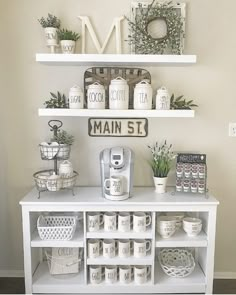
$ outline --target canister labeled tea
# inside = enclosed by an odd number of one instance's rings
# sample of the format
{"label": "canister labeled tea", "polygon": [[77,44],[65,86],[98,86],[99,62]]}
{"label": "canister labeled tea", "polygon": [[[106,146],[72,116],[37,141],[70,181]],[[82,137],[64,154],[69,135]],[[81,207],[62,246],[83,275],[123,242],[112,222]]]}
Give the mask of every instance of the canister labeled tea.
{"label": "canister labeled tea", "polygon": [[105,90],[104,86],[97,82],[93,83],[94,84],[89,85],[87,92],[87,108],[90,109],[105,109]]}
{"label": "canister labeled tea", "polygon": [[126,80],[121,77],[117,77],[116,79],[111,80],[111,83],[109,87],[109,108],[114,110],[116,109],[121,110],[128,109],[129,103],[129,87]]}
{"label": "canister labeled tea", "polygon": [[140,83],[136,84],[136,85],[134,89],[134,109],[140,109],[147,110],[152,109],[152,93],[153,93],[151,85],[146,81],[144,80],[143,79]]}
{"label": "canister labeled tea", "polygon": [[80,87],[76,85],[74,85],[74,86],[70,88],[69,95],[69,108],[74,109],[83,109],[84,105],[84,96],[82,91]]}

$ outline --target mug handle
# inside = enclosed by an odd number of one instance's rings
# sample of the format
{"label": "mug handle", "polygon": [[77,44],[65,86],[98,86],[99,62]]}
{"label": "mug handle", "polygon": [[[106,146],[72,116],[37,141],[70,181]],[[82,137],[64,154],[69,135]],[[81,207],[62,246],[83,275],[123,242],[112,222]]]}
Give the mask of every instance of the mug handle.
{"label": "mug handle", "polygon": [[151,273],[151,266],[147,266],[147,279]]}
{"label": "mug handle", "polygon": [[103,224],[104,222],[104,218],[103,214],[100,214],[100,221],[99,226]]}
{"label": "mug handle", "polygon": [[103,248],[103,241],[101,240],[99,240],[99,254],[100,254]]}
{"label": "mug handle", "polygon": [[107,187],[107,182],[110,182],[110,179],[105,179],[104,184],[105,189],[110,190],[110,187]]}
{"label": "mug handle", "polygon": [[152,220],[151,215],[148,214],[146,217],[146,227],[150,225],[151,225],[151,218]]}
{"label": "mug handle", "polygon": [[151,241],[147,240],[149,241],[146,241],[146,252],[150,251],[151,249]]}
{"label": "mug handle", "polygon": [[130,240],[130,250],[133,251],[134,247],[134,241]]}

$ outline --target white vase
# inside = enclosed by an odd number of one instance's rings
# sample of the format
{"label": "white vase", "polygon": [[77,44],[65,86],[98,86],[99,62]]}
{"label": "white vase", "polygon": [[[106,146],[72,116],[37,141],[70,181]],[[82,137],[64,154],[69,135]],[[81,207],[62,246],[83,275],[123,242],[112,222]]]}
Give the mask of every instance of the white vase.
{"label": "white vase", "polygon": [[62,40],[60,41],[62,53],[67,54],[73,54],[75,51],[75,41],[71,40]]}
{"label": "white vase", "polygon": [[56,46],[58,45],[57,28],[52,27],[48,27],[44,29],[47,43],[47,46]]}
{"label": "white vase", "polygon": [[157,193],[162,194],[166,192],[167,177],[153,177],[156,190],[154,191]]}

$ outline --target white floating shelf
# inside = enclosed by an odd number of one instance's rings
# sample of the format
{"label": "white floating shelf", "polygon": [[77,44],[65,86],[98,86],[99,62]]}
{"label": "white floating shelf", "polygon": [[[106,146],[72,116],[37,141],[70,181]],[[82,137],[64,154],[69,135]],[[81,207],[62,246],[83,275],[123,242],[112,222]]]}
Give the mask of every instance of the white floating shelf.
{"label": "white floating shelf", "polygon": [[36,61],[46,65],[50,65],[71,66],[71,65],[78,66],[112,66],[116,65],[125,66],[127,65],[132,66],[142,65],[143,66],[153,66],[157,65],[162,66],[184,66],[188,65],[195,64],[197,59],[196,55],[151,55],[129,54],[58,54],[42,54],[38,53],[36,56]]}
{"label": "white floating shelf", "polygon": [[37,230],[33,232],[31,242],[31,247],[82,247],[84,246],[83,237],[83,233],[81,230],[75,232],[73,239],[66,241],[59,241],[47,240],[43,240],[39,237],[38,232]]}
{"label": "white floating shelf", "polygon": [[113,257],[115,258],[104,258],[103,256],[95,258],[88,258],[87,261],[87,265],[151,265],[154,263],[153,258],[151,255],[147,255],[146,257],[141,258],[137,258],[133,256],[131,256],[127,258]]}
{"label": "white floating shelf", "polygon": [[174,234],[174,235],[167,239],[163,239],[159,234],[157,234],[156,239],[156,247],[207,247],[208,243],[207,236],[203,231],[198,235],[195,237],[190,237],[181,229]]}
{"label": "white floating shelf", "polygon": [[103,110],[87,109],[56,109],[44,108],[38,110],[38,116],[63,117],[98,117],[105,118],[103,117],[110,118],[141,118],[139,117],[146,118],[192,118],[196,115],[194,110],[130,110],[113,110],[107,109]]}
{"label": "white floating shelf", "polygon": [[109,232],[102,230],[100,230],[96,232],[87,232],[87,238],[97,238],[120,239],[150,239],[153,237],[152,232],[150,228],[149,228],[144,232],[139,232],[137,233],[133,231],[125,232],[113,231],[115,232]]}

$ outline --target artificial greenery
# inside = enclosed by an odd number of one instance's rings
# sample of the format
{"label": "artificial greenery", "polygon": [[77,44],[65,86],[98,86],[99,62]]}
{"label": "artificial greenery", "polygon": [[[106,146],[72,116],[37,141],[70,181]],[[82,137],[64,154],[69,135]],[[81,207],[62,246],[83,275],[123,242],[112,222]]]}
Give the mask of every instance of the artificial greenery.
{"label": "artificial greenery", "polygon": [[80,37],[80,35],[70,30],[65,29],[61,29],[57,31],[59,40],[68,40],[77,41]]}
{"label": "artificial greenery", "polygon": [[152,155],[152,159],[151,166],[153,171],[154,177],[158,177],[162,178],[167,176],[171,168],[173,159],[175,158],[175,156],[172,150],[172,144],[169,145],[168,146],[166,140],[163,144],[159,144],[157,141],[153,146],[148,146],[148,147],[151,151]]}
{"label": "artificial greenery", "polygon": [[183,95],[179,96],[176,98],[175,99],[174,94],[172,94],[170,100],[170,108],[173,109],[191,109],[193,107],[198,107],[198,105],[197,105],[192,101],[194,100],[191,100],[187,101],[187,100],[183,98]]}
{"label": "artificial greenery", "polygon": [[67,100],[65,94],[61,94],[58,90],[57,94],[55,94],[51,92],[50,93],[52,97],[49,100],[45,101],[46,108],[68,108],[68,105]]}
{"label": "artificial greenery", "polygon": [[52,142],[54,141],[58,143],[59,144],[63,144],[72,145],[72,144],[74,141],[74,136],[71,135],[64,130],[59,130],[56,135],[52,138]]}
{"label": "artificial greenery", "polygon": [[[183,49],[182,40],[183,35],[184,31],[184,21],[182,17],[176,10],[176,9],[170,0],[170,2],[159,3],[154,0],[146,7],[143,7],[142,3],[139,3],[139,9],[134,22],[125,16],[128,21],[130,34],[128,36],[130,45],[134,46],[136,54],[161,54],[165,53],[167,49],[170,49],[171,53],[176,54],[181,54]],[[159,38],[154,38],[149,34],[148,29],[148,25],[153,21],[158,19],[165,20],[167,28],[167,33],[165,37]]]}
{"label": "artificial greenery", "polygon": [[43,18],[38,19],[39,22],[43,28],[51,27],[59,29],[60,25],[60,20],[55,16],[49,13],[48,14],[47,18],[41,17]]}

